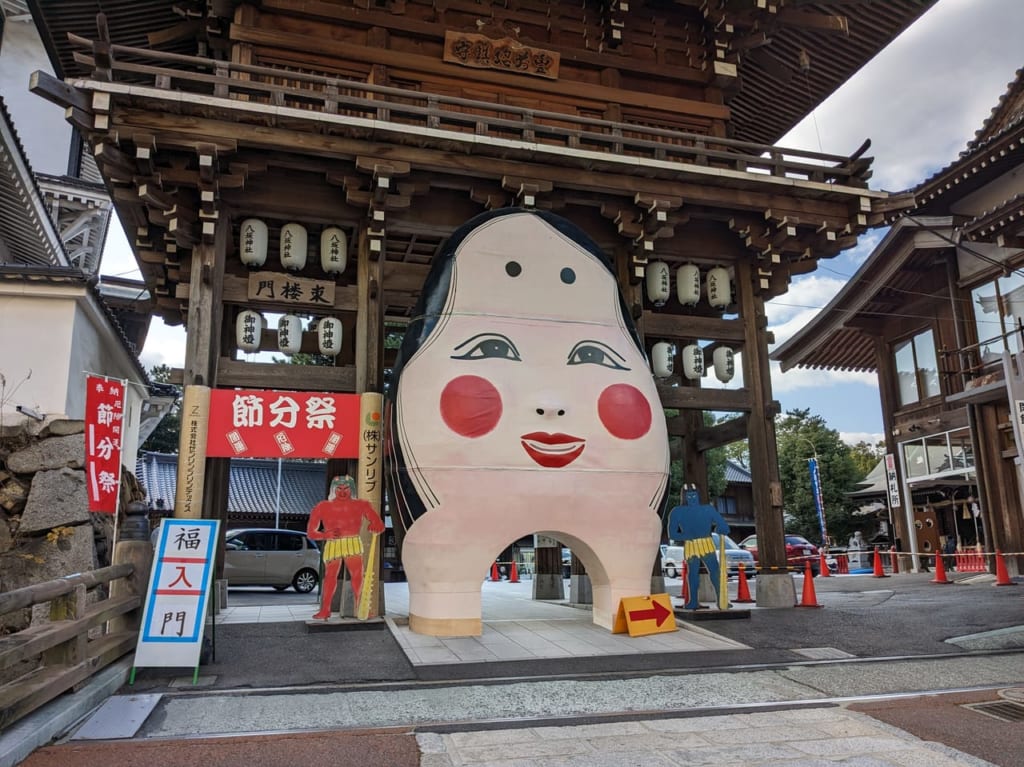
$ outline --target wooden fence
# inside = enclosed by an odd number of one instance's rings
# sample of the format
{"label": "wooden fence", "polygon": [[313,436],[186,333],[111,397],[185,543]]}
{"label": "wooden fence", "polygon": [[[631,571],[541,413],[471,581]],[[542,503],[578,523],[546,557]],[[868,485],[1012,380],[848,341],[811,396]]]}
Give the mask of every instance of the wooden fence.
{"label": "wooden fence", "polygon": [[135,649],[138,635],[138,614],[142,599],[139,590],[130,584],[138,565],[123,563],[26,587],[0,595],[0,616],[36,605],[49,604],[50,622],[34,626],[0,638],[0,678],[10,680],[0,686],[0,731],[68,690],[72,690],[97,672]]}

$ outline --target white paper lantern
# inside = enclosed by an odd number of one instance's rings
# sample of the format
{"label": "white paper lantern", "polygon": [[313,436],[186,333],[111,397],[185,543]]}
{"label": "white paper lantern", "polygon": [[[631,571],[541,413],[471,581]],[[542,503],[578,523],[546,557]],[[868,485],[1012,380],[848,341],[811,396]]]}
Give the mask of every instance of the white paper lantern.
{"label": "white paper lantern", "polygon": [[661,261],[653,261],[648,264],[645,271],[646,292],[649,300],[656,307],[662,307],[667,301],[670,294],[670,271],[668,265]]}
{"label": "white paper lantern", "polygon": [[335,356],[341,351],[342,346],[343,326],[340,319],[333,317],[324,317],[319,320],[317,331],[319,351],[322,355]]}
{"label": "white paper lantern", "polygon": [[708,302],[713,307],[723,309],[732,303],[731,285],[728,270],[720,265],[710,269],[707,275],[707,282]]}
{"label": "white paper lantern", "polygon": [[254,269],[262,267],[266,261],[268,246],[268,227],[262,220],[251,218],[242,221],[239,231],[239,250],[240,260],[248,267]]}
{"label": "white paper lantern", "polygon": [[259,352],[261,343],[261,336],[265,321],[260,313],[252,310],[244,310],[236,317],[236,343],[238,348],[248,353]]}
{"label": "white paper lantern", "polygon": [[700,274],[699,269],[696,265],[688,263],[680,266],[677,272],[677,297],[680,303],[684,306],[695,306],[699,301],[701,293]]}
{"label": "white paper lantern", "polygon": [[688,380],[697,380],[703,377],[705,371],[704,354],[703,350],[699,345],[691,344],[683,348],[681,355],[684,375]]}
{"label": "white paper lantern", "polygon": [[284,268],[291,271],[300,271],[305,268],[307,256],[307,233],[305,228],[300,224],[292,222],[284,225],[281,230],[279,247],[281,263]]}
{"label": "white paper lantern", "polygon": [[728,347],[720,346],[713,351],[713,364],[716,377],[723,383],[727,383],[734,377],[735,371],[734,353],[732,349]]}
{"label": "white paper lantern", "polygon": [[662,341],[654,344],[652,350],[652,369],[655,376],[660,379],[670,378],[674,370],[674,346],[668,342]]}
{"label": "white paper lantern", "polygon": [[347,238],[345,233],[341,228],[331,226],[324,229],[321,234],[320,243],[320,252],[321,264],[323,271],[329,274],[339,274],[345,270],[347,262]]}
{"label": "white paper lantern", "polygon": [[303,329],[301,318],[295,315],[286,314],[281,317],[278,322],[278,347],[281,352],[291,355],[297,353],[301,350]]}

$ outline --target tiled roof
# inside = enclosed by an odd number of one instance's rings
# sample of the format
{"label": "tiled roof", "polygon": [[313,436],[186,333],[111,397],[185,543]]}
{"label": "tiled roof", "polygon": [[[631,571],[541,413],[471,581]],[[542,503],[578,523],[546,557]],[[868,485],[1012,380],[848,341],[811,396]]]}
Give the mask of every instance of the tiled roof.
{"label": "tiled roof", "polygon": [[[1020,106],[1024,89],[1024,69],[1019,69],[982,127],[976,132],[975,136],[959,154],[957,158],[918,184],[911,190],[917,194],[919,208],[944,191],[958,186],[959,180],[955,183],[946,183],[942,189],[931,189],[948,176],[965,178],[978,173],[970,167],[977,161],[983,161],[987,165],[993,165],[997,158],[1005,162],[1013,162],[1009,155],[1019,147],[1019,143],[986,159],[985,154],[1002,139],[1019,134],[1024,123],[1024,110]],[[958,200],[965,193],[961,190]]]}
{"label": "tiled roof", "polygon": [[[243,515],[274,515],[277,509],[278,473],[278,461],[273,459],[231,459],[230,468],[228,514],[236,518]],[[306,517],[314,505],[326,497],[325,464],[294,461],[281,461],[280,511],[281,517]],[[153,508],[159,508],[161,499],[166,510],[173,510],[177,472],[177,455],[147,452],[141,452],[136,467],[136,477],[147,492],[147,499]]]}
{"label": "tiled roof", "polygon": [[727,459],[725,470],[725,477],[728,484],[752,484],[752,479],[750,470],[735,462]]}
{"label": "tiled roof", "polygon": [[4,101],[0,97],[0,241],[6,242],[10,259],[16,262],[43,265],[68,265],[68,260],[59,236],[46,208],[26,155]]}

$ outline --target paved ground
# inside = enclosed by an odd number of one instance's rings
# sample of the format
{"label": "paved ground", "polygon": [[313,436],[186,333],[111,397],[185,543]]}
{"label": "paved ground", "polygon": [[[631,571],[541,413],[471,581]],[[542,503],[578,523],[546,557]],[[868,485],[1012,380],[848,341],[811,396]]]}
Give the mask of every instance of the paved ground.
{"label": "paved ground", "polygon": [[[748,619],[684,621],[683,629],[724,642],[724,648],[608,654],[577,647],[565,656],[432,663],[410,653],[400,640],[401,615],[362,631],[310,632],[302,622],[225,623],[217,627],[217,661],[202,668],[201,685],[167,670],[141,669],[134,687],[121,686],[112,700],[149,697],[150,705],[131,739],[97,743],[72,740],[37,750],[25,763],[28,767],[155,764],[295,764],[314,759],[343,764],[504,765],[608,765],[687,764],[802,765],[846,764],[859,766],[980,764],[1021,765],[1022,723],[997,720],[961,705],[979,699],[1003,702],[1024,690],[1024,664],[1021,654],[980,650],[1024,647],[1024,588],[994,588],[991,577],[964,577],[954,587],[930,584],[930,573],[878,579],[860,577],[816,579],[819,609],[751,610]],[[484,585],[485,626],[505,620],[535,627],[537,635],[562,620],[570,633],[587,626],[585,612],[563,605],[537,605],[528,598],[528,586],[500,583]],[[972,691],[892,700],[873,697],[941,688]],[[514,589],[523,591],[512,613],[488,615],[488,606],[511,610]],[[917,658],[885,660],[910,653]],[[978,650],[964,658],[962,647]]]}

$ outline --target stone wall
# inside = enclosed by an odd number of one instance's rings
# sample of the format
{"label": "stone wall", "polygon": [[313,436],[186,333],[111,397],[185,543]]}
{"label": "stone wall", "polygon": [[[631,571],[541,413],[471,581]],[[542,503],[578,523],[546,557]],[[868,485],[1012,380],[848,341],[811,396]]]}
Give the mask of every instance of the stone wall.
{"label": "stone wall", "polygon": [[[89,513],[86,489],[84,421],[57,420],[43,424],[36,430],[26,427],[6,431],[0,438],[0,593],[109,565],[114,523],[113,515]],[[0,633],[20,630],[35,622],[46,619],[47,610],[43,608],[0,617]],[[123,510],[131,500],[144,500],[144,493],[131,473],[123,470],[120,505]]]}

